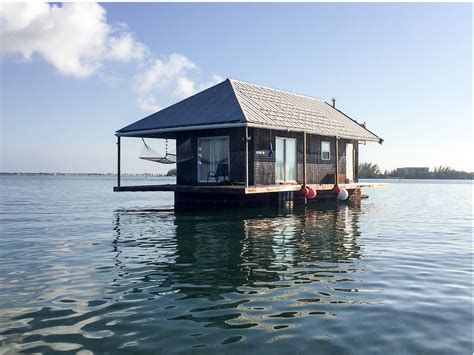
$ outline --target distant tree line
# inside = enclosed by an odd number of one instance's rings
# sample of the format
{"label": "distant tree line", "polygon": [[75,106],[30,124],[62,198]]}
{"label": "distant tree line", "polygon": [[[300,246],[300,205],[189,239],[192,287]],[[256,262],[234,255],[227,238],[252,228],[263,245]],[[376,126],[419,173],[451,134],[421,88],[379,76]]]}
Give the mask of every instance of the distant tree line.
{"label": "distant tree line", "polygon": [[170,169],[167,173],[166,176],[176,176],[177,171],[176,168],[172,168],[174,169]]}
{"label": "distant tree line", "polygon": [[433,171],[412,173],[402,173],[396,169],[391,171],[387,170],[382,172],[378,165],[374,163],[361,163],[359,166],[359,178],[387,178],[410,179],[461,179],[472,180],[474,173],[470,172],[458,171],[446,166],[435,167]]}

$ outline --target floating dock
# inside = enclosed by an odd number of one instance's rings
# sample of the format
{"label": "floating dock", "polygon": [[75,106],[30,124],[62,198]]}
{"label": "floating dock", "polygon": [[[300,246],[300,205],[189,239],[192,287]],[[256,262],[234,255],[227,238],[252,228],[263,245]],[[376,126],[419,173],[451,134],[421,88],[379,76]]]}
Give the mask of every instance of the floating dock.
{"label": "floating dock", "polygon": [[[293,184],[254,186],[247,187],[240,185],[220,185],[198,186],[170,184],[163,184],[159,185],[138,185],[114,187],[114,191],[119,192],[173,192],[175,199],[175,210],[194,210],[205,207],[206,208],[213,207],[220,208],[228,206],[239,207],[264,205],[278,205],[284,203],[304,203],[310,201],[316,201],[326,199],[336,199],[336,194],[333,192],[334,184],[309,184],[305,186],[311,187],[317,191],[317,195],[315,199],[306,201],[301,191],[303,185]],[[366,187],[380,187],[386,185],[382,183],[350,183],[348,184],[339,184],[339,188],[345,188],[349,193],[349,198],[356,198],[361,196],[361,188]]]}
{"label": "floating dock", "polygon": [[[156,185],[135,185],[114,187],[114,192],[169,192],[192,193],[217,194],[227,194],[246,195],[267,193],[290,192],[297,192],[301,190],[302,186],[298,184],[282,184],[255,186],[251,186],[247,187],[243,185],[188,185],[166,184],[160,184]],[[380,187],[386,185],[383,183],[351,183],[347,184],[338,184],[339,187],[347,189],[348,191],[358,189],[365,187]],[[332,190],[334,188],[334,184],[307,184],[306,186],[312,187],[314,189],[319,192]]]}

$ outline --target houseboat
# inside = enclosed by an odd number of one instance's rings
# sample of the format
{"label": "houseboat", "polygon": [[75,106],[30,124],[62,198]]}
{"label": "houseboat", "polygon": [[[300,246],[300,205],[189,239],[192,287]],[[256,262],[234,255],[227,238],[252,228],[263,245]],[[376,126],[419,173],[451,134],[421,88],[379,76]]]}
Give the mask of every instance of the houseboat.
{"label": "houseboat", "polygon": [[[239,206],[268,204],[292,201],[307,201],[308,188],[316,191],[316,201],[323,198],[336,198],[337,191],[344,188],[350,196],[360,195],[361,187],[367,186],[358,182],[358,168],[359,146],[368,142],[376,142],[381,144],[383,140],[360,123],[336,108],[334,98],[331,104],[320,99],[270,88],[232,79],[227,79],[220,83],[116,131],[118,152],[118,166],[116,191],[174,191],[176,209],[210,206]],[[176,185],[121,186],[120,177],[120,144],[123,137],[140,138],[146,143],[153,139],[175,140],[174,153],[157,154],[141,158],[160,163],[175,163],[177,171]]]}

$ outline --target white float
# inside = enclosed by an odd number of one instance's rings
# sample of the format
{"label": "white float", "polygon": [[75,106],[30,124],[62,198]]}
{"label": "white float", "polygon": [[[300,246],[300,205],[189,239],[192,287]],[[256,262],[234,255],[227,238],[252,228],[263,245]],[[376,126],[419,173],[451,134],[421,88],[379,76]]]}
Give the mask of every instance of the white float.
{"label": "white float", "polygon": [[344,188],[340,188],[340,190],[337,195],[337,199],[342,201],[347,199],[349,195],[348,191]]}

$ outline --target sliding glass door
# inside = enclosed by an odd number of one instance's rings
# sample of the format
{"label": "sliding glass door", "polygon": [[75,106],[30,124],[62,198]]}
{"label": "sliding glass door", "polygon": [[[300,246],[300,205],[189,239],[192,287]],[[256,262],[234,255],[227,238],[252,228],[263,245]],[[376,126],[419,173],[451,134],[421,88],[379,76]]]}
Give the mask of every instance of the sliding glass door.
{"label": "sliding glass door", "polygon": [[276,163],[275,161],[276,169],[276,183],[287,182],[296,182],[297,177],[296,175],[297,163],[297,159],[296,139],[290,138],[286,138],[276,137],[276,144],[275,151]]}
{"label": "sliding glass door", "polygon": [[[228,176],[229,172],[229,137],[203,137],[198,139],[198,182],[207,182],[210,176],[213,176],[217,173]],[[224,179],[224,176],[220,176],[219,179]]]}
{"label": "sliding glass door", "polygon": [[353,161],[354,153],[354,147],[352,143],[347,143],[346,146],[346,178],[350,181],[348,182],[353,182],[354,178],[354,166]]}

